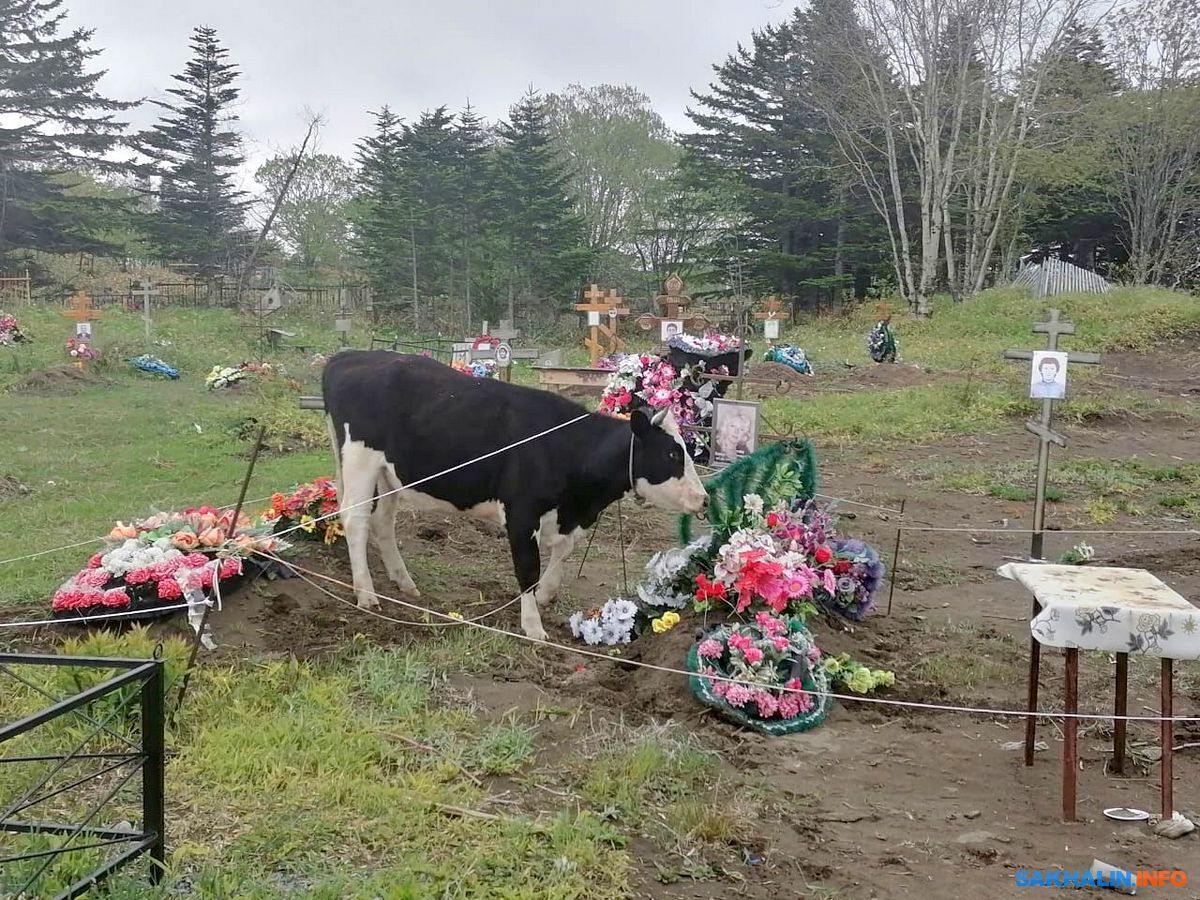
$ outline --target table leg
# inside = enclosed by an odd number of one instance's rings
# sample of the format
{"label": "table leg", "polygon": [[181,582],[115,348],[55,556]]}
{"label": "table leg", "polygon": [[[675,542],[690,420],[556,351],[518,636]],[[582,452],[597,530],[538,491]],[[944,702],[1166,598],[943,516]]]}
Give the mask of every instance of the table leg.
{"label": "table leg", "polygon": [[1068,823],[1076,820],[1077,742],[1076,743],[1078,721],[1072,714],[1077,713],[1078,701],[1078,649],[1069,647],[1066,651],[1065,678],[1065,712],[1068,714],[1064,721],[1064,739],[1062,768],[1062,790],[1063,820]]}
{"label": "table leg", "polygon": [[[1027,767],[1033,765],[1036,736],[1038,695],[1040,671],[1040,645],[1035,637],[1031,637],[1028,687],[1027,710],[1030,714],[1026,719],[1025,736],[1024,763]],[[1032,605],[1031,619],[1038,614],[1038,601],[1034,599]]]}
{"label": "table leg", "polygon": [[1161,777],[1162,819],[1167,820],[1173,816],[1173,723],[1169,720],[1173,715],[1173,660],[1164,657],[1161,662],[1161,715],[1165,718],[1161,723]]}
{"label": "table leg", "polygon": [[1127,721],[1123,718],[1127,713],[1128,653],[1116,653],[1116,677],[1114,715],[1118,717],[1114,721],[1114,744],[1113,771],[1117,774],[1124,774],[1126,743]]}

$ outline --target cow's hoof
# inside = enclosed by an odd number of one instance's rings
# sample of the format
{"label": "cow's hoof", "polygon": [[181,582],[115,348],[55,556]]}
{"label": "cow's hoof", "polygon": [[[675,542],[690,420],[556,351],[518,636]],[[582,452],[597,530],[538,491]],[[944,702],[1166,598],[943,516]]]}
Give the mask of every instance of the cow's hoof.
{"label": "cow's hoof", "polygon": [[541,642],[548,642],[548,634],[541,628],[536,629],[525,629],[526,636],[533,640]]}
{"label": "cow's hoof", "polygon": [[407,587],[401,585],[401,591],[402,595],[410,599],[415,600],[420,599],[422,595],[418,588],[414,585],[410,583]]}
{"label": "cow's hoof", "polygon": [[378,611],[380,608],[380,602],[375,598],[370,598],[368,599],[361,599],[356,603],[359,609],[370,611]]}

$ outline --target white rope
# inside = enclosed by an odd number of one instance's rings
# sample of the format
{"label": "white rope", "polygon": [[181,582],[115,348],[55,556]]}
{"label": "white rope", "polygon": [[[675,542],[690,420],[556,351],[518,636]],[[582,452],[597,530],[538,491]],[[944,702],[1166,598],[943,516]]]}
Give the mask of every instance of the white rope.
{"label": "white rope", "polygon": [[[828,692],[810,691],[780,687],[774,690],[884,706],[1026,719],[1033,715],[1042,718],[1070,718],[1080,720],[1155,722],[1200,722],[1200,716],[1148,716],[1076,713],[1000,709],[927,703]],[[460,620],[451,615],[377,593],[370,592],[375,596],[428,615],[467,625],[506,637],[606,661],[667,673],[692,677],[698,674],[688,670],[658,665],[621,657],[614,657],[594,651],[531,638],[523,634],[472,621]],[[353,586],[333,577],[297,566],[263,551],[254,552],[287,566],[298,573],[305,573],[351,590]],[[725,676],[713,675],[703,677],[732,684],[761,688],[760,684]],[[378,618],[400,624],[408,623],[370,610],[361,610]],[[359,608],[348,600],[332,595],[341,602]]]}
{"label": "white rope", "polygon": [[376,494],[367,499],[348,506],[340,506],[340,500],[344,495],[344,486],[339,484],[339,509],[335,512],[316,517],[302,525],[296,525],[275,533],[276,538],[302,528],[309,529],[314,524],[338,515],[347,510],[373,503],[377,500],[415,487],[493,457],[585,419],[595,414],[585,412],[574,418],[477,457],[386,492]]}
{"label": "white rope", "polygon": [[[1085,530],[1043,529],[1042,534],[1050,535],[1125,535],[1166,536],[1170,535],[1181,536],[1185,535],[1200,536],[1200,529],[1155,531],[1143,530],[1115,530],[1093,529]],[[986,528],[918,526],[899,525],[898,528],[903,531],[955,533],[986,533],[1019,535],[1039,533],[1032,529]]]}
{"label": "white rope", "polygon": [[78,623],[89,624],[96,621],[141,616],[151,613],[188,609],[190,604],[185,603],[158,607],[148,607],[140,610],[117,613],[90,615],[72,619],[60,618],[55,618],[43,620],[11,622],[0,623],[0,627],[5,628],[31,627],[45,625],[72,624]]}

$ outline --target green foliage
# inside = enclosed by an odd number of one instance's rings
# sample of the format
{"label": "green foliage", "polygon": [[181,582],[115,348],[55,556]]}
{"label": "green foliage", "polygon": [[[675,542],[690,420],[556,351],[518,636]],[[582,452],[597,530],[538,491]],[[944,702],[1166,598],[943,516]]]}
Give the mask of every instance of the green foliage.
{"label": "green foliage", "polygon": [[0,122],[0,167],[4,174],[0,203],[0,270],[7,268],[7,256],[13,248],[52,252],[101,252],[114,249],[96,233],[119,206],[111,197],[71,194],[72,179],[63,177],[74,160],[92,160],[97,172],[124,168],[101,160],[119,142],[124,125],[113,116],[133,105],[108,99],[96,91],[102,70],[89,71],[100,51],[89,47],[93,32],[85,29],[61,32],[65,14],[61,0],[5,0],[0,6]]}
{"label": "green foliage", "polygon": [[[344,160],[332,154],[312,154],[302,159],[276,216],[273,232],[292,253],[297,263],[306,270],[317,268],[340,268],[345,259],[349,237],[348,207],[354,190],[354,171]],[[288,174],[296,164],[295,154],[273,157],[258,168],[254,178],[266,189],[268,201],[272,203],[282,190]]]}
{"label": "green foliage", "polygon": [[[740,527],[744,495],[758,493],[767,509],[782,501],[789,501],[798,497],[811,499],[816,494],[818,478],[814,450],[807,440],[773,442],[734,462],[709,479],[705,485],[709,496],[709,504],[706,515],[712,527],[713,548],[719,547],[733,530]],[[686,546],[692,539],[692,515],[680,516],[680,539]]]}
{"label": "green foliage", "polygon": [[241,138],[230,126],[238,119],[232,111],[241,91],[233,85],[239,73],[235,65],[227,62],[228,51],[220,45],[214,28],[196,27],[190,43],[193,55],[180,75],[173,76],[176,86],[167,90],[173,99],[155,103],[166,111],[152,130],[141,136],[141,149],[150,162],[143,171],[160,179],[157,212],[150,221],[156,241],[165,254],[194,265],[199,274],[210,274],[227,267],[243,225],[244,193],[234,188],[234,178],[244,159],[240,152]]}

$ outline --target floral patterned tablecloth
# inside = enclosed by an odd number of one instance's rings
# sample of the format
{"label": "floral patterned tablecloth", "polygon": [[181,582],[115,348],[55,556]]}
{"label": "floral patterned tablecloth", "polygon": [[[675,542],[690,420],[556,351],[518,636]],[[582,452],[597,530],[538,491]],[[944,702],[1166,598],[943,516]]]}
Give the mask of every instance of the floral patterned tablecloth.
{"label": "floral patterned tablecloth", "polygon": [[1149,572],[1131,568],[1008,563],[997,570],[1001,576],[1020,583],[1033,594],[1041,608],[1030,624],[1033,637],[1042,644],[1058,647],[1136,654],[1184,660],[1200,660],[1200,610]]}

